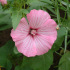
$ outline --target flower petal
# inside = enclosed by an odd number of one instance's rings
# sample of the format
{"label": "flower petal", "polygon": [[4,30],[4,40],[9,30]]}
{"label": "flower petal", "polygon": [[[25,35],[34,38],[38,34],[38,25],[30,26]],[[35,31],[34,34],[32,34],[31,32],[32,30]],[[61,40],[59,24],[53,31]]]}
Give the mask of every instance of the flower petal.
{"label": "flower petal", "polygon": [[49,19],[51,18],[49,14],[46,12],[42,10],[34,10],[36,9],[32,10],[31,11],[28,15],[27,13],[27,18],[29,22],[29,24],[31,27],[32,28],[37,28],[41,26],[43,24]]}
{"label": "flower petal", "polygon": [[22,18],[17,28],[15,29],[17,30],[12,29],[11,34],[11,38],[12,36],[13,41],[15,41],[23,39],[28,35],[29,31],[29,27],[27,22],[25,18]]}
{"label": "flower petal", "polygon": [[57,33],[56,28],[57,24],[56,23],[53,19],[49,19],[38,29],[37,33],[41,35],[48,35],[52,36],[57,37]]}
{"label": "flower petal", "polygon": [[28,57],[32,57],[36,55],[37,51],[36,52],[36,47],[33,39],[32,36],[28,35],[24,40],[15,42],[16,45],[19,52],[23,54]]}
{"label": "flower petal", "polygon": [[50,36],[40,35],[38,35],[34,37],[34,39],[36,46],[37,51],[37,55],[41,55],[48,52],[49,50],[49,48],[50,50],[55,40],[55,38]]}

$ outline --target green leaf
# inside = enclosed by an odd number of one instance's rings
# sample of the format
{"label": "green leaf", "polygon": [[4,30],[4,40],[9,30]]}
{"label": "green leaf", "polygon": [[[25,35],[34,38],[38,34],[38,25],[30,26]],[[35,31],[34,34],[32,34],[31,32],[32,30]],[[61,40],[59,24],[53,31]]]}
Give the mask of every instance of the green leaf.
{"label": "green leaf", "polygon": [[60,15],[59,11],[59,7],[57,5],[57,16],[58,24],[61,24]]}
{"label": "green leaf", "polygon": [[15,70],[34,70],[32,69],[28,66],[22,67],[18,65],[18,66],[15,67]]}
{"label": "green leaf", "polygon": [[68,46],[70,43],[70,39],[67,44]]}
{"label": "green leaf", "polygon": [[5,68],[7,69],[5,70],[11,70],[12,66],[11,62],[8,60],[6,56],[0,56],[1,57],[0,60],[0,66],[4,67]]}
{"label": "green leaf", "polygon": [[0,13],[0,25],[3,24],[8,24],[10,21],[10,14]]}
{"label": "green leaf", "polygon": [[64,27],[68,27],[70,31],[70,20],[64,20],[62,23],[62,24]]}
{"label": "green leaf", "polygon": [[12,14],[11,19],[12,17],[12,23],[14,30],[15,30],[19,23],[21,19],[22,15],[23,14],[19,11],[13,11]]}
{"label": "green leaf", "polygon": [[5,45],[0,48],[0,66],[4,67],[8,70],[10,70],[12,66],[12,65],[8,58],[9,58],[10,54],[14,53],[13,52],[14,42],[12,41],[8,41]]}
{"label": "green leaf", "polygon": [[3,11],[7,14],[12,13],[12,9],[8,9],[8,10]]}
{"label": "green leaf", "polygon": [[2,6],[0,3],[0,13],[3,11]]}
{"label": "green leaf", "polygon": [[60,5],[62,6],[58,8],[62,10],[64,11],[68,10],[65,8],[67,7]]}
{"label": "green leaf", "polygon": [[53,2],[49,0],[40,0],[40,1],[50,4],[54,3]]}
{"label": "green leaf", "polygon": [[61,58],[59,62],[59,69],[57,70],[70,70],[70,52],[68,52],[64,54]]}
{"label": "green leaf", "polygon": [[[66,6],[67,6],[67,2],[61,1],[62,4]],[[70,8],[70,3],[69,6]]]}
{"label": "green leaf", "polygon": [[3,25],[0,25],[0,31],[11,28],[13,26],[9,25],[5,25],[7,24]]}
{"label": "green leaf", "polygon": [[14,53],[17,54],[19,53],[15,45],[14,47]]}
{"label": "green leaf", "polygon": [[26,66],[30,66],[30,68],[32,68],[34,70],[48,70],[53,62],[53,52],[50,50],[49,52],[43,55],[29,58],[25,57],[24,56],[22,65],[23,67]]}
{"label": "green leaf", "polygon": [[13,52],[14,42],[12,41],[8,41],[5,45],[0,48],[0,57],[1,55],[4,56],[2,55],[6,56],[12,53]]}
{"label": "green leaf", "polygon": [[12,66],[12,62],[11,64],[10,60],[7,59],[6,68],[5,66],[6,70],[11,70]]}
{"label": "green leaf", "polygon": [[39,10],[40,8],[40,6],[30,6],[28,10],[31,11],[33,9]]}
{"label": "green leaf", "polygon": [[15,69],[16,70],[20,70],[20,66],[16,66]]}
{"label": "green leaf", "polygon": [[48,6],[43,6],[46,8],[54,14],[56,14],[52,6],[48,4],[46,5]]}
{"label": "green leaf", "polygon": [[52,50],[55,51],[59,50],[59,49],[61,46],[63,42],[65,37],[64,38],[66,29],[65,27],[61,27],[57,32],[57,39],[53,45]]}
{"label": "green leaf", "polygon": [[0,66],[5,67],[6,67],[7,59],[7,57],[5,56],[0,55]]}
{"label": "green leaf", "polygon": [[30,2],[30,5],[33,6],[45,6],[47,4],[43,2],[41,2],[38,0],[34,0]]}
{"label": "green leaf", "polygon": [[28,14],[29,13],[27,9],[22,9],[22,11],[24,14]]}
{"label": "green leaf", "polygon": [[10,19],[11,15],[9,14],[7,14],[3,12],[1,13],[0,14],[0,30],[4,30],[12,27],[12,26],[11,17]]}

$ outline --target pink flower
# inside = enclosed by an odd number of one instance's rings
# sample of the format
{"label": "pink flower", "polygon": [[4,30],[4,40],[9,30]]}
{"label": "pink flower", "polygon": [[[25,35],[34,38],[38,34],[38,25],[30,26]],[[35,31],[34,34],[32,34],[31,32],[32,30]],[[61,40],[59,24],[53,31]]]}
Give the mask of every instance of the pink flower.
{"label": "pink flower", "polygon": [[14,41],[17,48],[19,52],[28,57],[32,57],[37,55],[41,55],[47,52],[48,52],[49,48],[50,50],[52,46],[57,37],[57,33],[56,28],[57,24],[56,23],[53,19],[51,19],[50,15],[46,12],[42,10],[34,10],[36,9],[32,10],[31,11],[29,14],[27,14],[28,23],[27,20],[24,18],[22,18],[17,28],[15,29],[17,30],[13,30],[12,28],[11,35],[11,36],[13,40]]}
{"label": "pink flower", "polygon": [[1,5],[7,4],[7,0],[0,0],[0,2],[3,4]]}

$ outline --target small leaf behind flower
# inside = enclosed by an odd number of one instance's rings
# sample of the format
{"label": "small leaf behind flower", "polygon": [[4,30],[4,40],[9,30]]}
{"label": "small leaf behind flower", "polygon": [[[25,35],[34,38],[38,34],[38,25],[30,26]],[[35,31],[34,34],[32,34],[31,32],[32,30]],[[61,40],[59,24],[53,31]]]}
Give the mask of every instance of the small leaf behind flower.
{"label": "small leaf behind flower", "polygon": [[17,27],[20,21],[22,16],[22,12],[18,11],[13,11],[12,14],[11,19],[12,17],[12,23],[14,31]]}
{"label": "small leaf behind flower", "polygon": [[59,69],[57,70],[70,70],[70,52],[68,52],[64,54],[61,58],[59,64]]}
{"label": "small leaf behind flower", "polygon": [[14,53],[17,54],[19,53],[15,45],[14,47]]}

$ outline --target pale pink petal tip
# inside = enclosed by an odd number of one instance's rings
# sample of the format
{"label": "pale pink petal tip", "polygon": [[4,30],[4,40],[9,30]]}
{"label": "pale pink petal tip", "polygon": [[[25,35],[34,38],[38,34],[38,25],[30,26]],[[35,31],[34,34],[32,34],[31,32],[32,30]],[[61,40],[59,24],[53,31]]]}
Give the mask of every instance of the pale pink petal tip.
{"label": "pale pink petal tip", "polygon": [[17,28],[15,29],[17,30],[13,30],[12,28],[11,32],[11,36],[13,40],[14,41],[17,48],[19,52],[28,57],[33,57],[37,55],[42,55],[46,53],[51,49],[53,44],[57,38],[57,33],[56,26],[57,26],[56,22],[52,19],[51,19],[50,15],[46,12],[42,10],[34,10],[36,9],[32,10],[31,11],[29,14],[27,14],[28,23],[27,20],[24,18],[21,19],[19,24]]}
{"label": "pale pink petal tip", "polygon": [[27,13],[27,17],[30,27],[35,28],[40,28],[38,27],[42,26],[42,24],[44,24],[47,20],[51,18],[49,14],[46,12],[42,10],[34,10],[36,9],[32,10],[31,11],[28,15]]}

